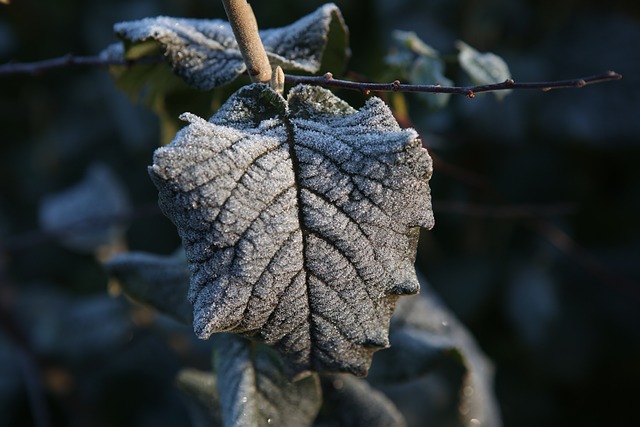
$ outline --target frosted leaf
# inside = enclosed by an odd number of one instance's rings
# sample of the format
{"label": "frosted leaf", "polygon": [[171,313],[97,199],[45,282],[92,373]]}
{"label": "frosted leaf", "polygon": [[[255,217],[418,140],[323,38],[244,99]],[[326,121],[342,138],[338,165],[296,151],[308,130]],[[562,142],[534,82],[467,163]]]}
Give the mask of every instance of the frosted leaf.
{"label": "frosted leaf", "polygon": [[56,237],[62,245],[70,249],[82,252],[93,252],[104,246],[117,242],[122,236],[126,229],[124,220],[130,215],[130,203],[126,191],[118,179],[107,166],[100,164],[94,164],[88,170],[84,179],[75,185],[55,194],[49,195],[42,200],[39,211],[39,222],[44,231]]}
{"label": "frosted leaf", "polygon": [[365,376],[374,351],[387,347],[389,319],[399,296],[418,293],[419,286],[413,265],[420,227],[432,228],[433,220],[428,182],[432,169],[431,160],[413,129],[401,129],[382,100],[373,98],[358,112],[325,89],[308,86],[294,87],[286,100],[266,86],[256,84],[242,88],[228,100],[209,121],[185,113],[184,118],[191,123],[177,134],[171,144],[156,151],[149,174],[159,190],[159,203],[164,213],[175,223],[185,247],[191,275],[189,298],[194,307],[194,329],[202,339],[221,331],[235,332],[276,348],[288,362],[288,372],[292,377],[305,371],[346,371]]}
{"label": "frosted leaf", "polygon": [[[167,60],[176,74],[183,78],[189,85],[202,90],[208,90],[231,82],[245,71],[246,67],[230,26],[227,21],[175,18],[163,16],[114,24],[114,30],[119,37],[126,41],[128,46],[143,46],[139,49],[147,49],[144,43],[152,40],[158,43]],[[344,61],[349,54],[347,45],[348,31],[339,9],[335,4],[329,3],[288,26],[260,31],[260,35],[272,66],[280,65],[284,70],[295,70],[313,73],[320,70],[325,54],[332,59],[340,58]]]}
{"label": "frosted leaf", "polygon": [[[481,53],[476,50],[462,41],[458,41],[456,45],[459,50],[458,59],[462,68],[469,76],[475,85],[483,85],[499,83],[511,78],[510,71],[505,61],[500,57],[492,53]],[[500,99],[507,95],[511,90],[506,91],[494,91],[494,94]]]}
{"label": "frosted leaf", "polygon": [[290,382],[283,372],[282,361],[268,347],[250,342],[240,337],[229,334],[220,334],[214,338],[218,394],[219,394],[223,426],[249,427],[267,426],[298,427],[310,426],[318,413],[322,402],[319,375],[314,374],[294,382]]}

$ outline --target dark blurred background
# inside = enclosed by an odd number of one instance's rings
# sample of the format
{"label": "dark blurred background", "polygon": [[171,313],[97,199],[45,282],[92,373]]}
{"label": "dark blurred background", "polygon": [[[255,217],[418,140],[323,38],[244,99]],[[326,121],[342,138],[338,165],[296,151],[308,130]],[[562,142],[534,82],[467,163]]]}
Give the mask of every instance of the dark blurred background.
{"label": "dark blurred background", "polygon": [[[390,80],[384,61],[394,29],[410,30],[445,55],[455,55],[455,40],[462,40],[479,50],[496,52],[506,60],[516,81],[541,81],[579,77],[615,70],[625,77],[620,81],[578,89],[512,93],[501,101],[490,95],[454,98],[444,110],[429,111],[413,96],[405,95],[409,121],[423,137],[436,162],[432,182],[436,227],[421,237],[417,265],[452,310],[468,326],[496,367],[496,391],[505,426],[624,426],[634,424],[640,376],[640,14],[640,3],[632,1],[528,0],[363,0],[337,2],[350,28],[353,57],[347,68],[351,76],[371,81]],[[127,216],[118,246],[168,255],[180,244],[175,230],[155,206],[157,194],[145,171],[160,137],[157,116],[119,91],[105,69],[68,68],[33,76],[0,76],[0,426],[162,426],[189,425],[185,404],[172,382],[181,366],[208,367],[208,349],[185,328],[114,295],[98,259],[105,254],[84,251],[43,231],[42,211],[46,198],[80,182],[95,163],[109,170],[124,193]],[[225,17],[218,1],[12,0],[9,5],[0,4],[0,63],[34,61],[68,54],[95,55],[115,40],[111,27],[115,22],[159,15],[201,18]],[[264,28],[285,25],[314,10],[322,1],[252,1],[259,23]],[[454,62],[448,62],[447,75],[458,84],[469,84]],[[356,104],[364,102],[361,94],[338,93]]]}

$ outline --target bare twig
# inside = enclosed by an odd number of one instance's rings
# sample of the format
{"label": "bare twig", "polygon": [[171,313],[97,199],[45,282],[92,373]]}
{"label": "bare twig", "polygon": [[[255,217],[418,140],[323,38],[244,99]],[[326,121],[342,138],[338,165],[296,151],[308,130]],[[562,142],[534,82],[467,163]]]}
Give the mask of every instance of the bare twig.
{"label": "bare twig", "polygon": [[365,83],[334,79],[330,72],[322,76],[299,76],[285,75],[285,82],[292,84],[304,84],[355,90],[368,94],[370,92],[401,92],[444,93],[464,95],[473,99],[477,93],[516,89],[535,89],[545,91],[563,88],[577,88],[592,84],[621,79],[623,76],[611,70],[603,74],[582,78],[549,82],[539,82],[517,83],[513,80],[509,79],[501,83],[477,86],[456,87],[436,85],[418,85],[402,84],[399,80],[389,83]]}
{"label": "bare twig", "polygon": [[[583,78],[546,82],[516,82],[510,79],[500,83],[478,86],[468,86],[414,85],[401,83],[397,80],[391,83],[371,83],[334,79],[330,73],[320,76],[306,76],[284,75],[285,82],[289,84],[304,84],[346,89],[359,91],[366,94],[374,92],[446,93],[464,95],[472,98],[478,93],[515,89],[532,89],[546,91],[564,88],[577,88],[609,81],[620,80],[623,76],[613,71],[609,71],[603,74]],[[107,58],[99,56],[91,56],[85,57],[68,54],[62,57],[27,63],[11,62],[0,66],[0,76],[16,75],[20,74],[39,75],[54,69],[69,67],[94,67],[118,65],[123,66],[134,66],[140,64],[158,63],[163,61],[163,57],[144,57],[130,60]],[[271,78],[271,69],[269,65],[269,79],[259,81],[269,82]]]}
{"label": "bare twig", "polygon": [[271,79],[272,70],[265,50],[259,35],[257,23],[251,7],[247,0],[222,0],[227,15],[235,37],[244,60],[250,77],[253,82],[259,82],[268,83]]}
{"label": "bare twig", "polygon": [[117,65],[122,66],[132,66],[142,64],[158,63],[163,61],[163,57],[145,57],[134,59],[121,59],[107,58],[100,56],[77,56],[70,54],[61,57],[26,63],[12,62],[0,65],[0,76],[17,75],[23,74],[32,75],[40,75],[55,69],[73,67],[104,67]]}

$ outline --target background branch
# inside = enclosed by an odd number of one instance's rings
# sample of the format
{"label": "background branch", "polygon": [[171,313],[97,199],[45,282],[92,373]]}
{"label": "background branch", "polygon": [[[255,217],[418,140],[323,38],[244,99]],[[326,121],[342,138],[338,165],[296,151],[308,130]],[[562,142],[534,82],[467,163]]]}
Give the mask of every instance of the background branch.
{"label": "background branch", "polygon": [[125,59],[106,58],[101,56],[76,56],[72,54],[68,54],[61,57],[26,63],[12,62],[0,65],[0,76],[19,75],[25,74],[34,76],[43,74],[56,69],[74,67],[97,67],[120,66],[131,66],[141,64],[159,63],[163,61],[163,57],[143,57],[129,60]]}

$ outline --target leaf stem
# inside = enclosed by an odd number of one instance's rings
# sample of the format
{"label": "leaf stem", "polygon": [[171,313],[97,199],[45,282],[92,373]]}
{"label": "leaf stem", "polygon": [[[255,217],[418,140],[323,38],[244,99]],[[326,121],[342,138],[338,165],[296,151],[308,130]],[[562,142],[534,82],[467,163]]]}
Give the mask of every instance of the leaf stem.
{"label": "leaf stem", "polygon": [[259,82],[268,83],[271,79],[272,70],[265,50],[259,35],[257,23],[251,7],[247,0],[222,0],[224,7],[237,42],[248,70],[248,74],[253,82]]}

